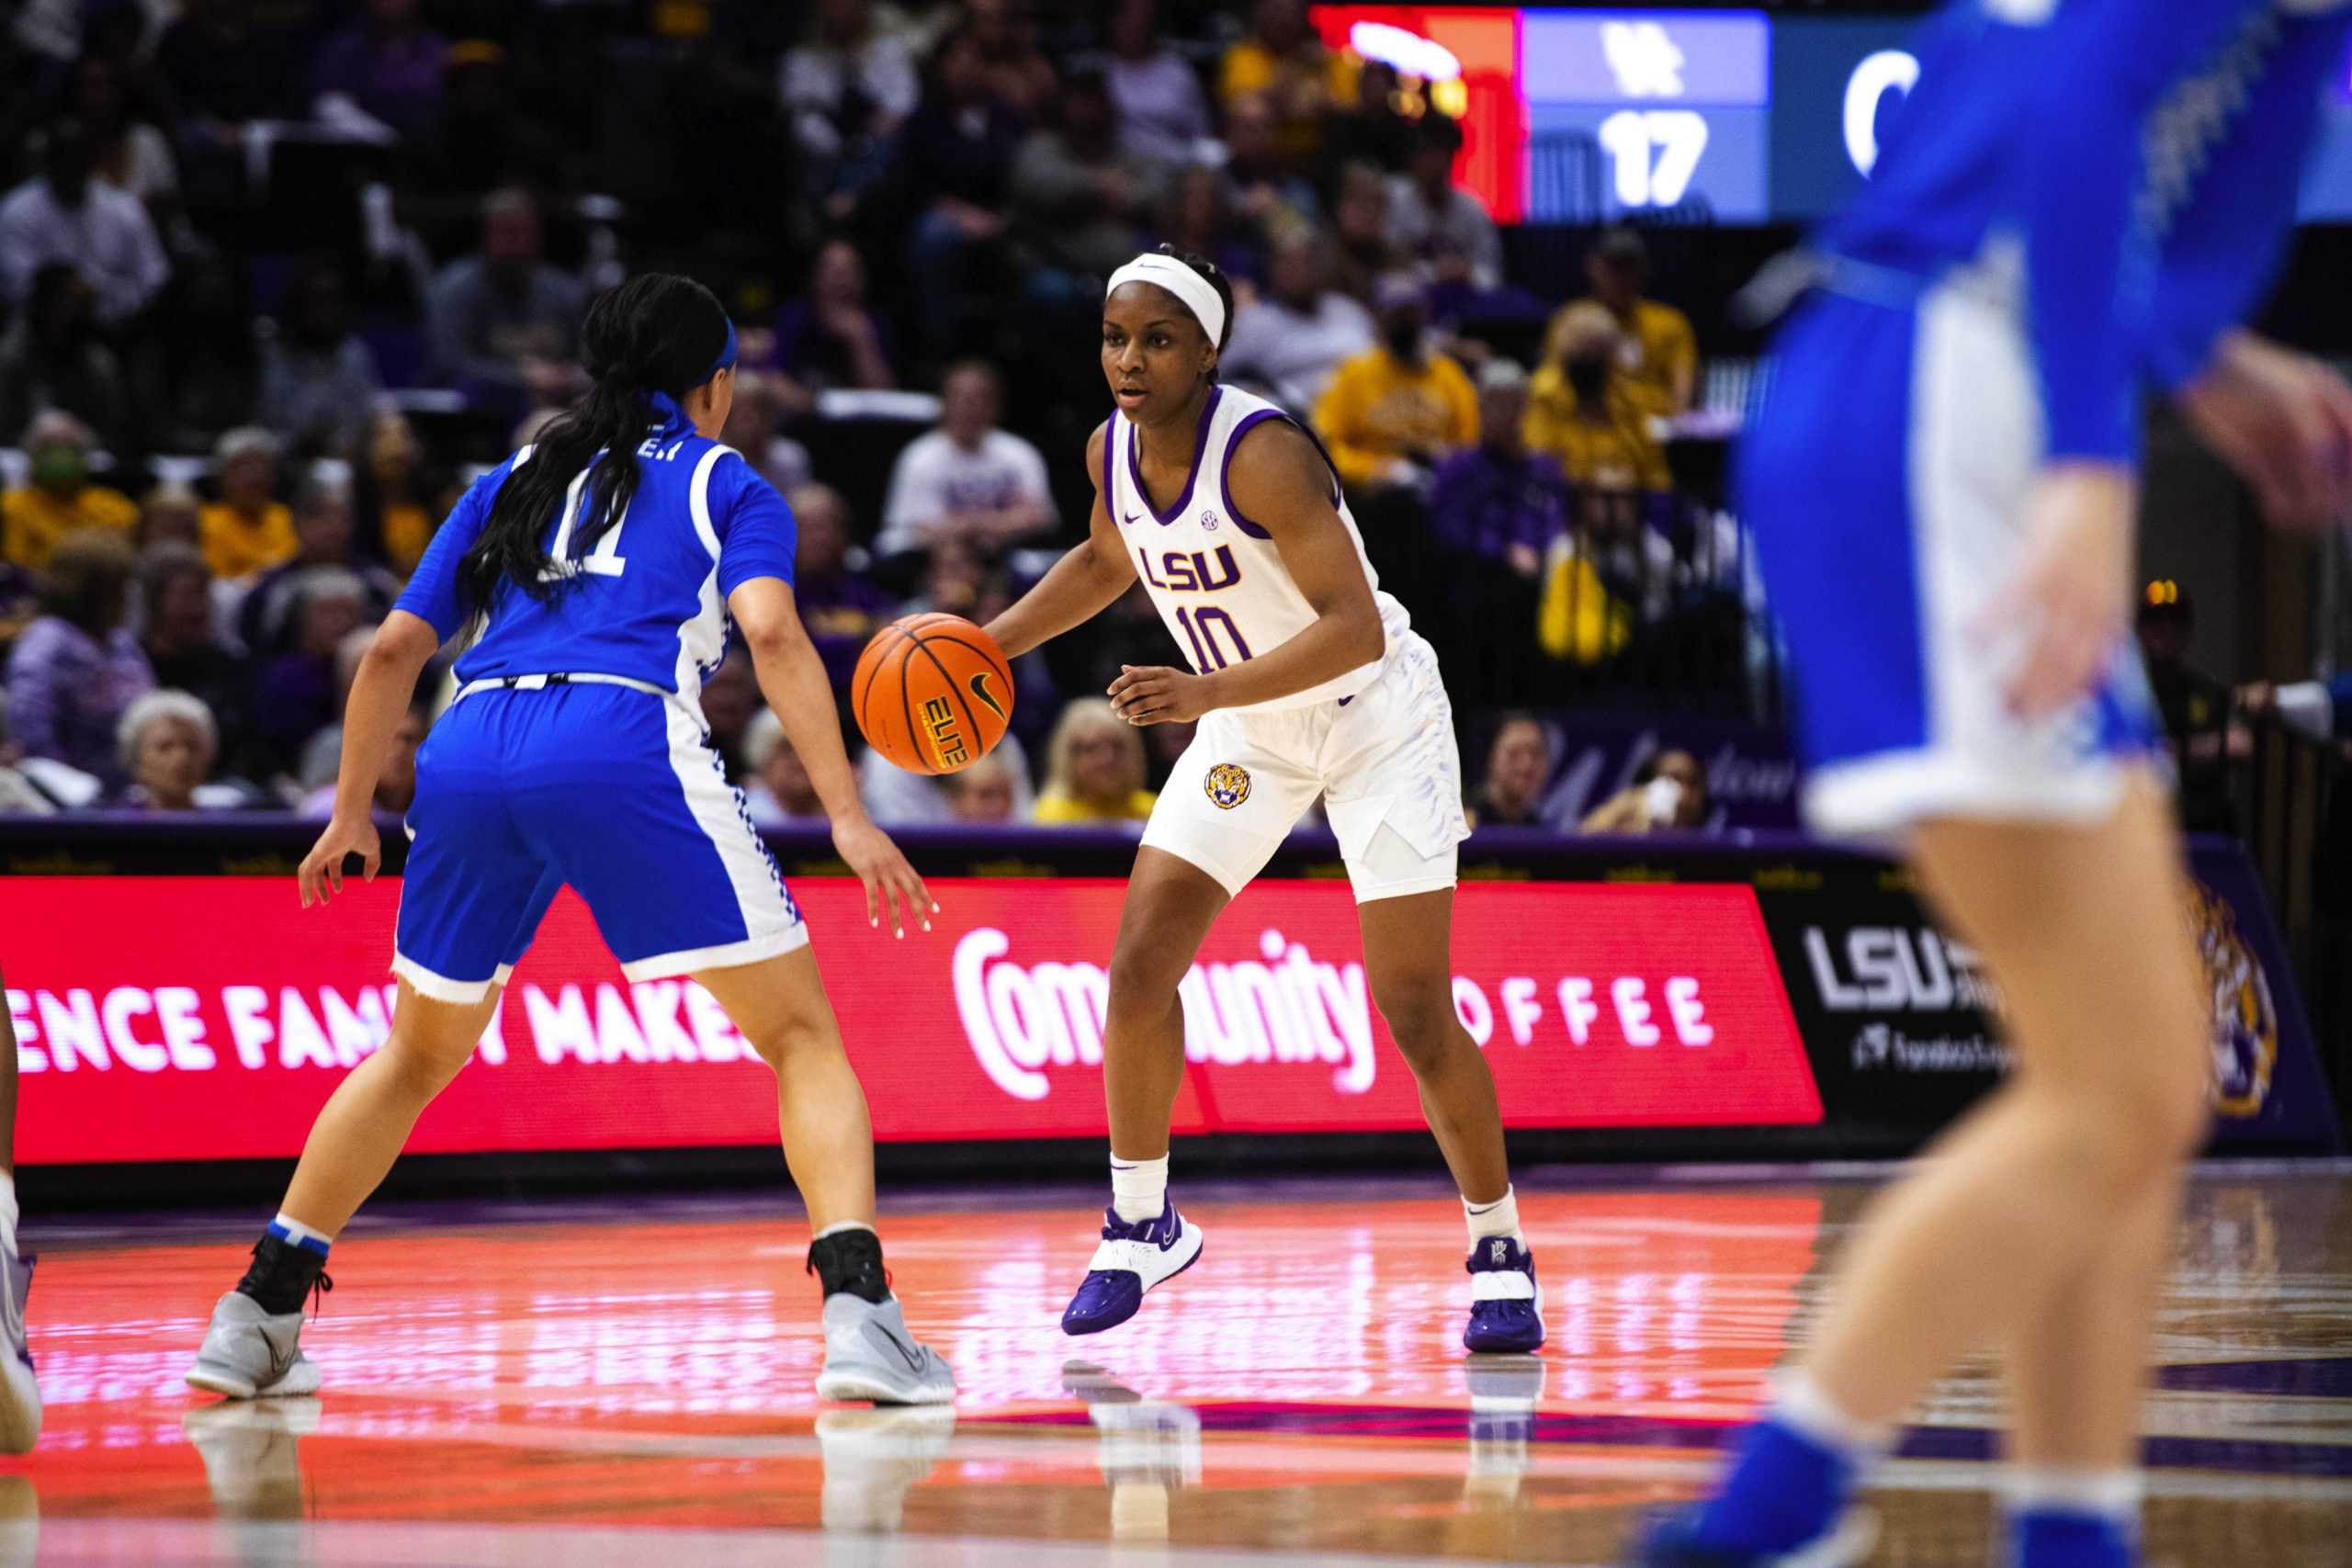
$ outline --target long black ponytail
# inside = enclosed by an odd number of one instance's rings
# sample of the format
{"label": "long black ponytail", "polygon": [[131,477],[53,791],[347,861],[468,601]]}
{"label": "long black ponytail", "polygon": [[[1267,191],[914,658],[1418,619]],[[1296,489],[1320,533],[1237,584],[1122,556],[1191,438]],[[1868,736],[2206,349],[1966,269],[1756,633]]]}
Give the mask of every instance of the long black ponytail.
{"label": "long black ponytail", "polygon": [[502,586],[511,583],[539,602],[550,601],[576,581],[569,571],[557,571],[540,539],[582,469],[591,470],[582,515],[568,540],[571,558],[584,557],[626,511],[640,479],[636,448],[662,420],[652,400],[657,392],[675,400],[708,378],[731,331],[725,310],[707,288],[676,275],[647,274],[630,279],[593,301],[583,321],[582,346],[594,389],[543,429],[528,460],[513,469],[500,488],[481,533],[458,564],[458,602],[470,618],[486,615]]}

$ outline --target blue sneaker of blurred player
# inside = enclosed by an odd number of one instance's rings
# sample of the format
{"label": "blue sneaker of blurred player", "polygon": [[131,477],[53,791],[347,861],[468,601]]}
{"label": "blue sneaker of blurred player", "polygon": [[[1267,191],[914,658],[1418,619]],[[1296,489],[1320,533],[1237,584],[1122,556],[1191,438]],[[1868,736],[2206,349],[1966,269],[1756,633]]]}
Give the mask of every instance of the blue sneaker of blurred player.
{"label": "blue sneaker of blurred player", "polygon": [[1483,1353],[1532,1353],[1543,1345],[1542,1295],[1531,1250],[1514,1236],[1479,1238],[1468,1256],[1465,1266],[1473,1280],[1473,1305],[1462,1339],[1467,1350]]}
{"label": "blue sneaker of blurred player", "polygon": [[0,1327],[5,1327],[5,1343],[0,1343],[0,1453],[19,1454],[32,1450],[42,1425],[43,1407],[28,1344],[25,1313],[33,1258],[19,1257],[11,1243],[0,1242]]}
{"label": "blue sneaker of blurred player", "polygon": [[1757,1553],[1728,1551],[1701,1540],[1696,1529],[1702,1510],[1694,1507],[1655,1516],[1645,1525],[1628,1561],[1630,1568],[1854,1568],[1867,1558],[1879,1535],[1876,1517],[1867,1509],[1849,1509],[1822,1535],[1790,1549]]}
{"label": "blue sneaker of blurred player", "polygon": [[2098,1515],[2055,1509],[2032,1508],[2016,1513],[2008,1521],[2010,1546],[2008,1561],[2018,1568],[2133,1568],[2140,1561],[2133,1532],[2118,1520]]}
{"label": "blue sneaker of blurred player", "polygon": [[1157,1218],[1133,1224],[1121,1220],[1114,1208],[1106,1209],[1101,1242],[1090,1264],[1090,1270],[1062,1315],[1064,1333],[1076,1336],[1102,1332],[1134,1316],[1145,1293],[1192,1266],[1202,1251],[1202,1233],[1179,1214],[1170,1198]]}

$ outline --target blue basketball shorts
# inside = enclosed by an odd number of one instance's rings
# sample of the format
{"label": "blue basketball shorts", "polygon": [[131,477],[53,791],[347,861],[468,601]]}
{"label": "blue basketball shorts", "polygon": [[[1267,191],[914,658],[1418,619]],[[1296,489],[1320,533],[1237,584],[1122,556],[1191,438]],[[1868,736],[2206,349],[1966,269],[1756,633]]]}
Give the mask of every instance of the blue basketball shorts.
{"label": "blue basketball shorts", "polygon": [[2138,652],[2126,635],[2094,690],[2068,710],[2029,723],[2010,712],[2003,693],[2020,649],[1981,624],[2023,565],[2023,506],[2043,450],[2040,391],[2016,305],[1962,277],[1890,301],[1816,291],[1781,332],[1762,406],[1740,448],[1735,479],[1740,512],[1752,526],[1768,597],[1780,618],[1792,662],[1807,820],[1826,834],[1883,839],[1932,817],[2087,824],[2112,814],[2128,776],[2156,760],[2159,728]]}
{"label": "blue basketball shorts", "polygon": [[808,931],[695,715],[676,700],[620,685],[569,684],[533,690],[490,689],[464,696],[449,709],[421,746],[392,971],[423,995],[450,1003],[478,1002],[510,976],[556,894],[567,883],[580,893],[628,980],[645,980],[757,962],[806,945]]}

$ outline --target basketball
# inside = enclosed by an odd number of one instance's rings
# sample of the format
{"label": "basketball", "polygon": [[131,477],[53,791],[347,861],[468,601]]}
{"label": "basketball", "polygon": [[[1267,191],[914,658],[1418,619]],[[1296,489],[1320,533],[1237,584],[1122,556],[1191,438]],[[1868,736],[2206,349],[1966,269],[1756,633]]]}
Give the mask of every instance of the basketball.
{"label": "basketball", "polygon": [[937,776],[960,771],[990,751],[1005,733],[1014,695],[1008,661],[988,632],[967,619],[940,612],[903,617],[880,630],[863,651],[852,681],[855,721],[868,744],[890,762],[912,772]]}

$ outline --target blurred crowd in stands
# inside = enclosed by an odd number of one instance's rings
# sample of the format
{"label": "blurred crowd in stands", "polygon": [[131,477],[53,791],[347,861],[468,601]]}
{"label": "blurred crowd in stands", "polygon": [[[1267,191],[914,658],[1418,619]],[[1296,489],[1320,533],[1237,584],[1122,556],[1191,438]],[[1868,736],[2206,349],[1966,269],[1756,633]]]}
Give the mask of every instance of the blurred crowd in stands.
{"label": "blurred crowd in stands", "polygon": [[[1532,824],[1561,749],[1557,721],[1505,710],[1679,705],[1756,717],[1771,655],[1736,525],[1676,469],[1700,389],[1699,345],[1684,313],[1649,296],[1645,237],[1623,228],[1580,235],[1575,267],[1514,278],[1498,225],[1455,175],[1464,138],[1444,88],[1325,43],[1296,0],[1220,6],[1107,0],[0,0],[0,639],[7,645],[0,809],[325,807],[353,662],[461,486],[582,389],[577,333],[586,300],[637,267],[684,270],[716,288],[742,325],[743,365],[729,443],[788,495],[800,524],[797,600],[839,688],[876,627],[913,609],[989,618],[1085,528],[1091,492],[1080,454],[1107,405],[1095,357],[1102,279],[1134,253],[1167,242],[1216,262],[1239,297],[1222,378],[1268,394],[1317,429],[1340,469],[1375,564],[1439,647],[1464,724],[1474,812],[1485,822]],[[1017,667],[1016,729],[997,758],[942,784],[864,761],[869,804],[882,821],[1136,822],[1187,735],[1128,728],[1095,698],[1122,662],[1181,661],[1140,595]],[[737,656],[705,694],[712,735],[765,822],[816,817],[808,782]],[[1704,827],[1708,780],[1688,753],[1667,751],[1587,824],[1620,832]],[[447,688],[436,671],[377,798],[398,811],[413,788],[414,744]]]}

